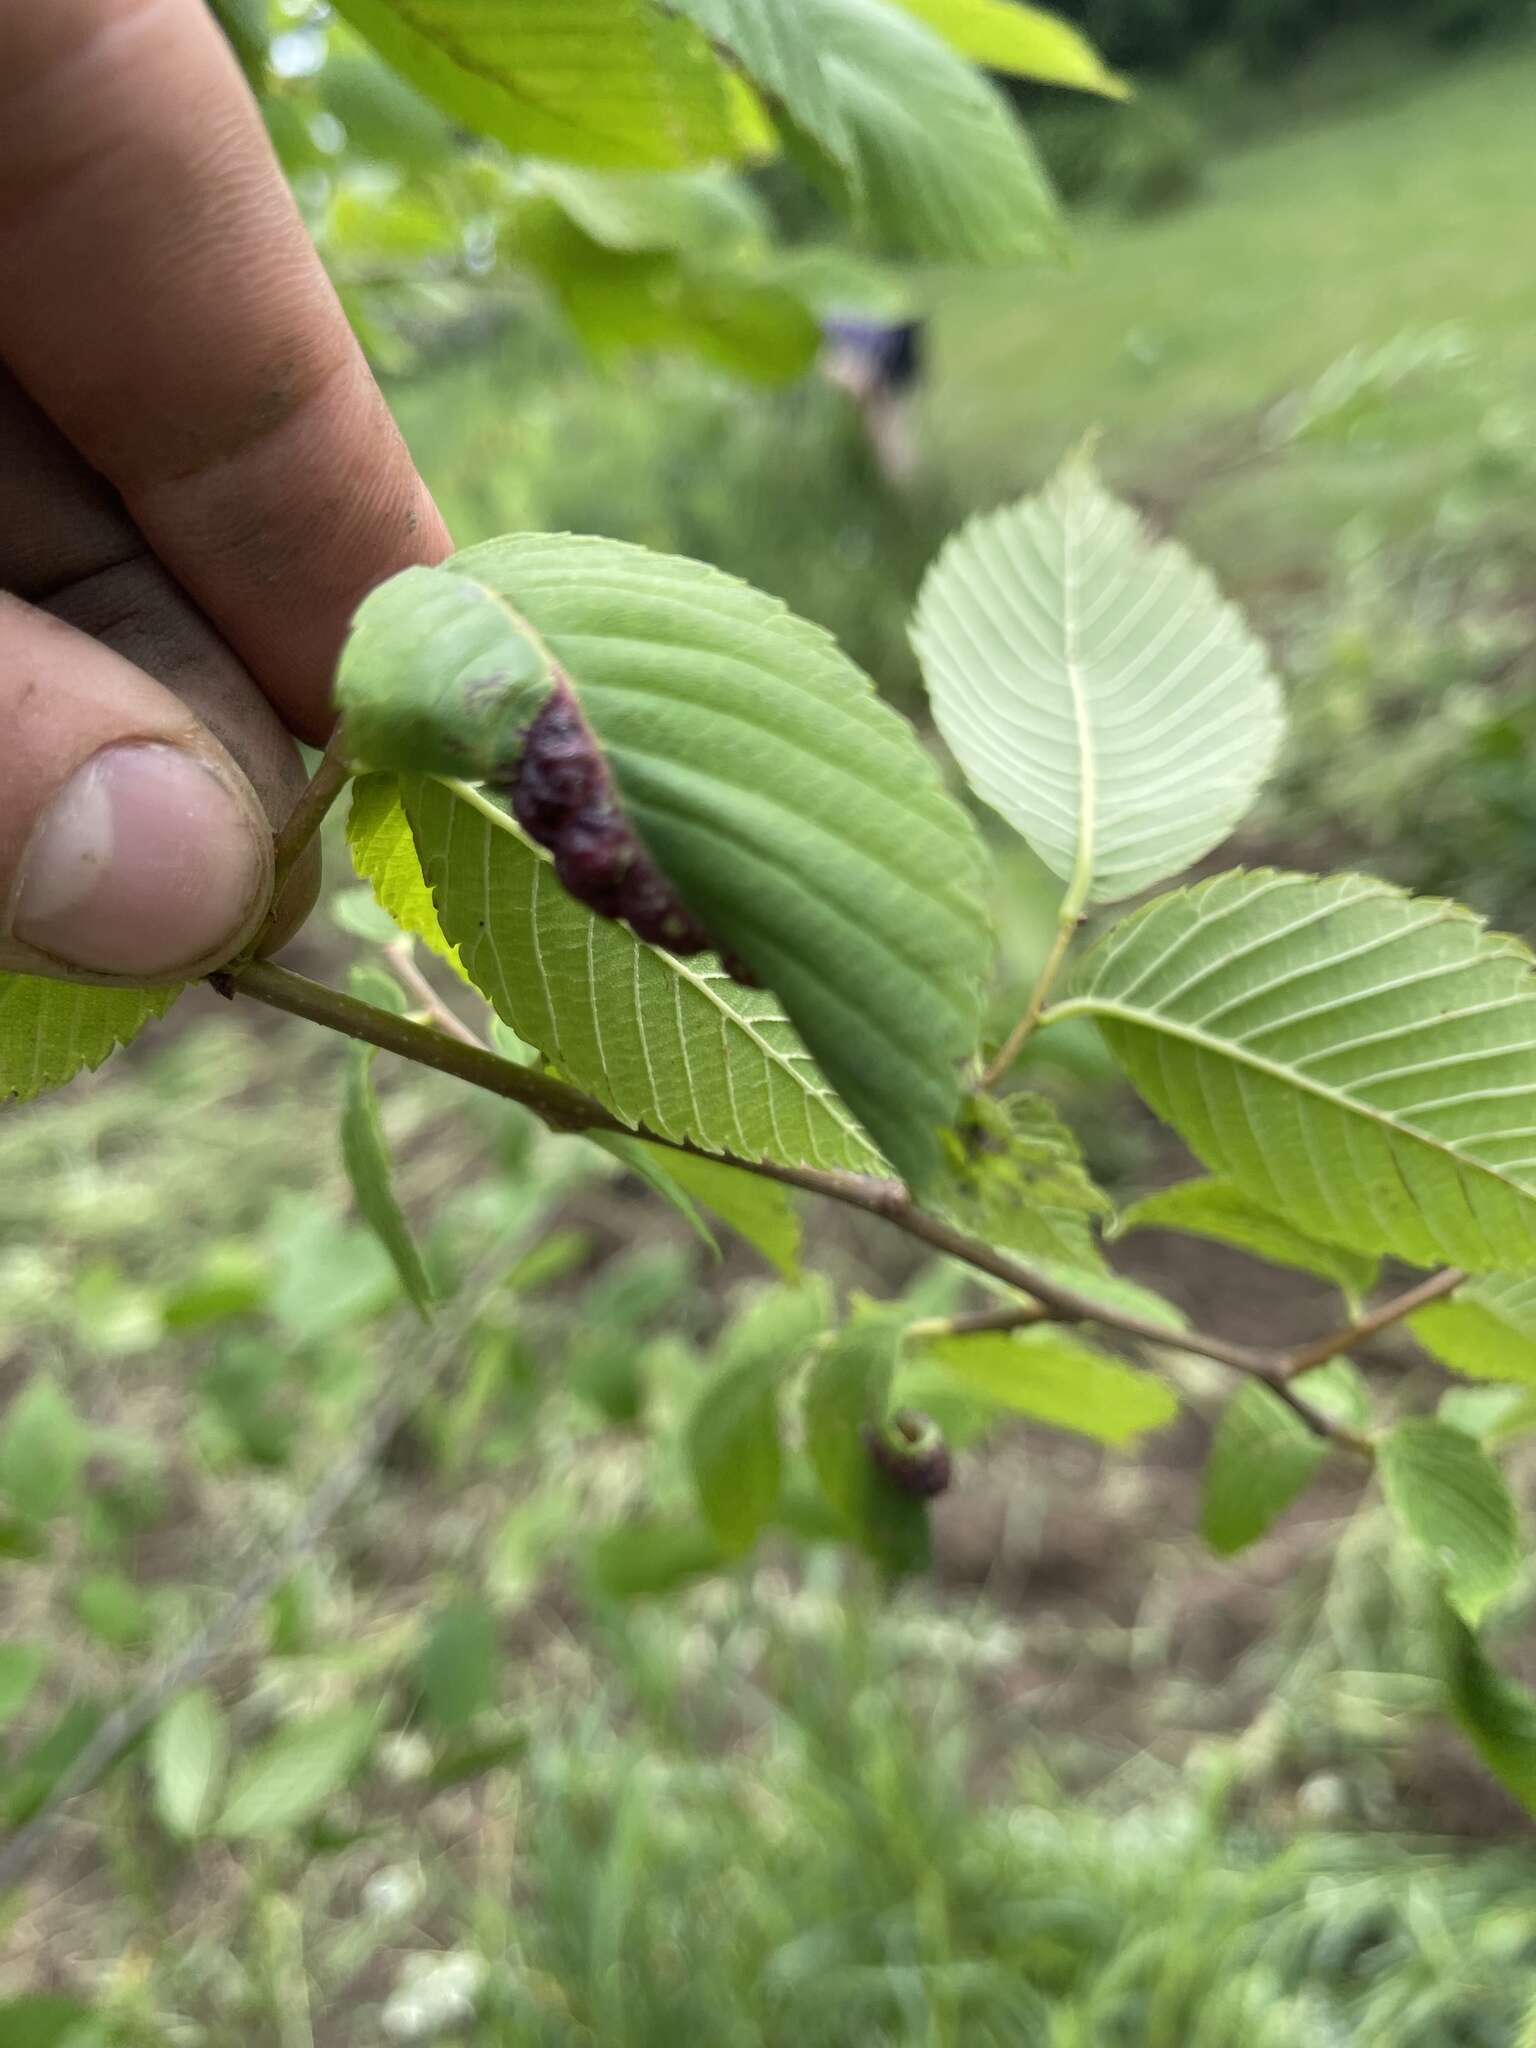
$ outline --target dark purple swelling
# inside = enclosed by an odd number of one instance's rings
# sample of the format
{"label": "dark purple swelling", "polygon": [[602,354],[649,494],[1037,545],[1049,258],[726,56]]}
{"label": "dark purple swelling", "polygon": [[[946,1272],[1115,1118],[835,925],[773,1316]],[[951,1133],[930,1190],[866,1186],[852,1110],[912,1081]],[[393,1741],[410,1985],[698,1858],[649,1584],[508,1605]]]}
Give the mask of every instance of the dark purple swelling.
{"label": "dark purple swelling", "polygon": [[916,1499],[928,1499],[943,1493],[950,1484],[953,1469],[951,1453],[936,1425],[927,1417],[907,1410],[894,1415],[882,1429],[867,1425],[862,1435],[871,1461],[902,1492]]}
{"label": "dark purple swelling", "polygon": [[521,758],[508,787],[514,818],[531,839],[553,853],[556,876],[569,894],[599,916],[626,921],[640,939],[680,956],[714,949],[714,941],[685,907],[671,884],[641,843],[624,812],[601,752],[567,683],[561,679],[527,729]]}

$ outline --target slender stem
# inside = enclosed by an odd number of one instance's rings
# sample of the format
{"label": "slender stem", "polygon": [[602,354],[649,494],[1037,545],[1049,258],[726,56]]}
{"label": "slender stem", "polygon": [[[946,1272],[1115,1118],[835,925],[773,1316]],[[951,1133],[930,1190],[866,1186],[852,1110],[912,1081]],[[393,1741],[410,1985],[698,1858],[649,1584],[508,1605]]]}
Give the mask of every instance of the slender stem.
{"label": "slender stem", "polygon": [[269,961],[253,961],[208,978],[221,993],[245,995],[278,1009],[399,1055],[516,1102],[535,1112],[554,1130],[570,1133],[598,1130],[628,1134],[630,1128],[590,1098],[562,1082],[489,1051],[317,983]]}
{"label": "slender stem", "polygon": [[1058,1322],[1064,1320],[1040,1304],[1015,1304],[941,1317],[922,1318],[907,1326],[906,1335],[916,1341],[932,1341],[950,1338],[1009,1332],[1045,1321]]}
{"label": "slender stem", "polygon": [[1081,906],[1070,896],[1062,905],[1054,938],[1037,978],[1024,1013],[1002,1047],[982,1074],[981,1087],[990,1090],[1010,1070],[1039,1024],[1052,988],[1071,944],[1082,924]]}
{"label": "slender stem", "polygon": [[287,880],[352,775],[344,748],[342,728],[337,727],[312,778],[297,801],[277,838],[274,856],[274,903],[280,898]]}
{"label": "slender stem", "polygon": [[1295,1377],[1330,1361],[1429,1305],[1448,1296],[1466,1281],[1469,1276],[1460,1269],[1445,1268],[1330,1334],[1292,1352],[1286,1360],[1284,1368],[1287,1378]]}
{"label": "slender stem", "polygon": [[[1249,1347],[1207,1332],[1169,1326],[1126,1312],[1069,1287],[919,1207],[901,1182],[830,1170],[725,1156],[722,1163],[878,1217],[909,1236],[1029,1297],[1028,1302],[989,1314],[982,1328],[1005,1329],[1043,1320],[1093,1324],[1157,1347],[1203,1356],[1264,1383],[1320,1436],[1369,1454],[1369,1441],[1333,1422],[1289,1387],[1294,1355]],[[549,1076],[311,981],[270,962],[258,961],[209,979],[222,993],[238,993],[418,1062],[527,1107],[559,1133],[599,1132],[635,1133],[594,1099]],[[640,1136],[660,1147],[714,1159],[699,1147],[641,1130]],[[1336,1350],[1347,1349],[1363,1332],[1360,1324],[1339,1335]],[[1384,1310],[1366,1320],[1374,1330],[1398,1318]]]}
{"label": "slender stem", "polygon": [[418,1008],[432,1027],[463,1044],[487,1051],[484,1041],[464,1023],[440,996],[417,963],[414,942],[408,935],[385,948],[385,958],[407,993],[415,998]]}

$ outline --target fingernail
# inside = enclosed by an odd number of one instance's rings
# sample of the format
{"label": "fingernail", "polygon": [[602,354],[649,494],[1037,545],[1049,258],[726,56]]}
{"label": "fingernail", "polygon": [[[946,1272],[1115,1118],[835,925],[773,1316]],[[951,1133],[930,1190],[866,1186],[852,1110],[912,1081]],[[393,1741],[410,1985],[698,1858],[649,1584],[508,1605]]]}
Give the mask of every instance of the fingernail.
{"label": "fingernail", "polygon": [[11,931],[15,939],[79,970],[156,977],[226,956],[244,942],[270,885],[270,855],[253,808],[193,754],[165,743],[133,743],[106,748],[78,768],[42,815],[25,850],[12,906]]}

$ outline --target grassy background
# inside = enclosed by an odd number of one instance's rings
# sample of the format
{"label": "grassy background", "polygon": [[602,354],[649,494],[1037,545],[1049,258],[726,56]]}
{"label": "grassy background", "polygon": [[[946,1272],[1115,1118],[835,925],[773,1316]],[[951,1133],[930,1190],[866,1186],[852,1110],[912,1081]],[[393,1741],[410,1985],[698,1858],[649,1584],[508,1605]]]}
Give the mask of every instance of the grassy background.
{"label": "grassy background", "polygon": [[[104,2017],[69,2048],[343,2048],[418,2038],[537,2048],[894,2044],[904,2048],[1527,2048],[1536,2038],[1536,1943],[1528,1828],[1437,1725],[1414,1588],[1347,1474],[1235,1565],[1215,1567],[1194,1541],[1195,1474],[1222,1387],[1191,1368],[1188,1419],[1133,1462],[1036,1431],[970,1461],[940,1512],[937,1572],[894,1602],[829,1557],[777,1558],[658,1601],[618,1602],[593,1566],[606,1533],[685,1488],[675,1435],[721,1327],[766,1277],[744,1254],[718,1267],[673,1218],[607,1167],[425,1077],[386,1074],[385,1113],[406,1203],[439,1258],[488,1261],[469,1342],[324,1537],[299,1555],[210,1678],[247,1750],[298,1716],[365,1710],[378,1724],[366,1766],[301,1825],[256,1842],[179,1844],[159,1822],[142,1753],[68,1817],[38,1878],[0,1917],[0,1991],[89,1997]],[[1297,733],[1284,781],[1240,850],[1322,862],[1355,857],[1522,912],[1532,897],[1524,712],[1536,579],[1531,419],[1536,301],[1528,241],[1536,51],[1516,46],[1419,72],[1355,56],[1300,83],[1281,128],[1214,156],[1195,204],[1147,221],[1087,216],[1072,269],[945,288],[924,420],[933,469],[910,501],[884,495],[838,402],[815,387],[761,399],[684,370],[648,367],[598,380],[531,330],[396,390],[399,414],[462,539],[535,523],[608,532],[721,560],[834,627],[898,698],[913,688],[902,623],[921,564],[961,512],[1032,485],[1096,423],[1111,474],[1214,564],[1273,637],[1292,679]],[[75,1420],[81,1511],[50,1517],[32,1555],[0,1509],[4,1643],[48,1651],[34,1694],[8,1710],[0,1802],[25,1812],[29,1763],[80,1704],[107,1704],[222,1608],[248,1556],[281,1549],[305,1501],[423,1354],[370,1240],[351,1224],[333,1142],[339,1050],[288,1026],[252,1026],[202,994],[118,1070],[0,1124],[0,1396],[51,1384]],[[1451,321],[1468,337],[1467,363],[1420,378],[1339,438],[1275,453],[1263,433],[1276,403],[1345,353]],[[1136,1270],[1236,1336],[1315,1327],[1320,1303],[1241,1259],[1142,1241]],[[1117,1193],[1171,1167],[1083,1041],[1055,1061]],[[860,1225],[816,1219],[816,1251],[843,1288],[943,1290]],[[1022,978],[1050,895],[1020,862],[999,906]],[[490,1634],[433,1683],[431,1647],[468,1603]],[[298,963],[340,978],[369,946],[321,923]]]}

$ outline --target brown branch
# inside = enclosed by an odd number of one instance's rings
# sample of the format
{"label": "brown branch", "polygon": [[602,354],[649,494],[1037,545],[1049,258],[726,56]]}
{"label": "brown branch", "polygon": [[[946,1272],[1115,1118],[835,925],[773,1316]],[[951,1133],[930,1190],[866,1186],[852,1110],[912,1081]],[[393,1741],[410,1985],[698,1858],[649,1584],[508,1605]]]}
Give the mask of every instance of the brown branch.
{"label": "brown branch", "polygon": [[[1167,1326],[1126,1312],[1065,1285],[919,1207],[903,1183],[850,1173],[725,1156],[722,1163],[877,1217],[911,1237],[1031,1298],[989,1319],[988,1327],[1004,1329],[1042,1320],[1093,1324],[1151,1345],[1203,1356],[1265,1383],[1320,1436],[1368,1453],[1368,1441],[1321,1414],[1287,1385],[1287,1355],[1241,1345],[1209,1332]],[[241,994],[431,1067],[529,1108],[556,1132],[577,1135],[593,1132],[636,1134],[602,1105],[565,1083],[403,1017],[394,1015],[260,960],[209,979],[223,994]],[[658,1146],[712,1159],[721,1156],[644,1130],[638,1134]]]}
{"label": "brown branch", "polygon": [[1291,1352],[1284,1361],[1284,1375],[1291,1379],[1334,1359],[1435,1302],[1446,1297],[1466,1282],[1468,1275],[1460,1269],[1445,1268],[1332,1333]]}

